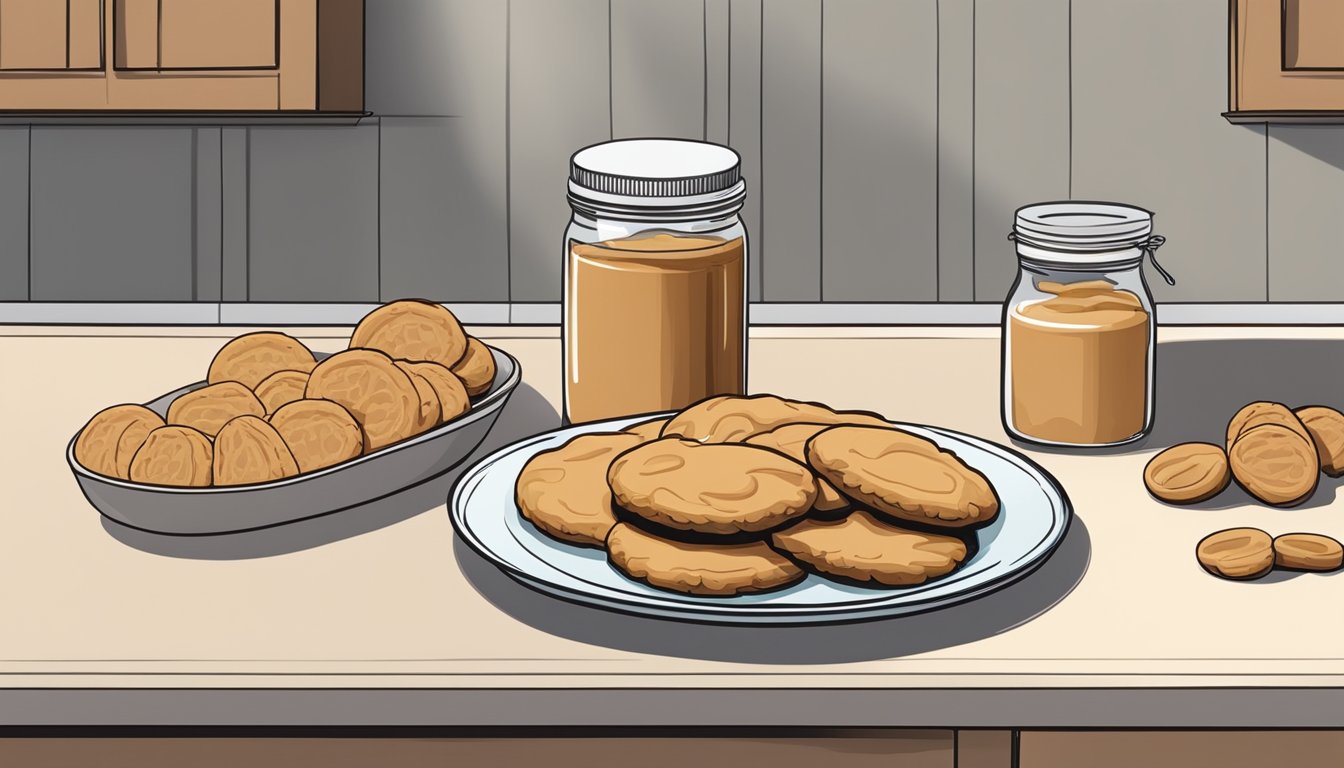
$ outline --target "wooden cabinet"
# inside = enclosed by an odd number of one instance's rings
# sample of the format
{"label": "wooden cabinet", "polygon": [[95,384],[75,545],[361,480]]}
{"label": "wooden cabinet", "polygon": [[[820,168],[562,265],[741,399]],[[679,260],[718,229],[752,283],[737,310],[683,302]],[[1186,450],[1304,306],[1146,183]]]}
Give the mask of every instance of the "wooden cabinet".
{"label": "wooden cabinet", "polygon": [[357,112],[363,110],[363,0],[0,0],[0,111],[138,111]]}
{"label": "wooden cabinet", "polygon": [[1229,61],[1229,119],[1344,121],[1344,3],[1339,0],[1230,0]]}

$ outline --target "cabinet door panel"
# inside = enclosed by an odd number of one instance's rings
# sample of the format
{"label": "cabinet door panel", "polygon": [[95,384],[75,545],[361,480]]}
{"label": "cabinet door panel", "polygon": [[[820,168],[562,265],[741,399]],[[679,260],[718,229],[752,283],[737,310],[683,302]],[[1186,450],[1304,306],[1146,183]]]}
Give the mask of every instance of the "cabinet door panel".
{"label": "cabinet door panel", "polygon": [[278,0],[117,0],[118,68],[163,70],[274,69],[278,62]]}
{"label": "cabinet door panel", "polygon": [[52,0],[0,0],[0,70],[58,70],[66,67],[66,12],[65,3]]}
{"label": "cabinet door panel", "polygon": [[1337,0],[1285,0],[1283,15],[1285,26],[1283,32],[1283,68],[1289,70],[1335,70],[1344,69],[1344,5]]}
{"label": "cabinet door panel", "polygon": [[102,0],[69,0],[66,4],[69,16],[67,36],[68,55],[67,68],[79,70],[101,70],[104,66],[104,44],[103,4]]}

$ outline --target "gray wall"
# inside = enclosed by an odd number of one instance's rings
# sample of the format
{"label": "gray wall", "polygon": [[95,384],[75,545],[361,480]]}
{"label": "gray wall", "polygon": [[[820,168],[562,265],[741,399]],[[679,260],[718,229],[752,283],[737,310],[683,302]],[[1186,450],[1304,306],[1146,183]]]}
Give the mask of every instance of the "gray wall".
{"label": "gray wall", "polygon": [[1006,235],[1014,207],[1030,201],[1073,197],[1118,199],[1153,208],[1169,243],[1160,255],[1180,282],[1173,288],[1152,280],[1159,300],[1194,302],[1344,300],[1344,261],[1337,252],[1344,230],[1344,127],[1232,126],[1220,117],[1226,98],[1226,0],[367,0],[367,104],[377,117],[355,126],[158,127],[0,126],[0,301],[368,302],[413,294],[451,302],[548,302],[558,300],[566,159],[574,148],[608,138],[655,134],[728,141],[742,153],[751,191],[746,216],[753,241],[752,299],[770,302],[989,302],[1001,300],[1015,267]]}

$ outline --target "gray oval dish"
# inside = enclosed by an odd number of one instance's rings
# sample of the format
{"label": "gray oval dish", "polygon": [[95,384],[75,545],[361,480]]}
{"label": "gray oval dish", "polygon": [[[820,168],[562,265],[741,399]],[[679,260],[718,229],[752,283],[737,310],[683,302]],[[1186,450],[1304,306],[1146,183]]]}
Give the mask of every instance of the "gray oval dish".
{"label": "gray oval dish", "polygon": [[[496,364],[496,377],[489,391],[472,399],[472,410],[460,417],[414,437],[332,467],[267,483],[228,487],[182,488],[143,484],[97,474],[80,465],[74,457],[75,434],[67,446],[67,460],[86,499],[103,515],[121,524],[152,532],[176,535],[205,535],[241,532],[283,524],[353,508],[425,482],[458,466],[482,443],[522,376],[517,360],[501,350],[489,346]],[[162,416],[176,397],[206,385],[198,381],[144,404]],[[316,353],[319,361],[330,354]]]}

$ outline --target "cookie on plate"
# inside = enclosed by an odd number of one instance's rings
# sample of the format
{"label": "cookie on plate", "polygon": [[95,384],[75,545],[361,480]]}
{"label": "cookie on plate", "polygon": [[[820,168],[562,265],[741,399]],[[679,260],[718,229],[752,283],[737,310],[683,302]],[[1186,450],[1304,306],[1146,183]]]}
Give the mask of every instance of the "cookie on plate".
{"label": "cookie on plate", "polygon": [[191,427],[213,438],[225,423],[239,416],[248,415],[264,417],[266,413],[265,407],[252,391],[239,381],[228,380],[206,386],[179,396],[169,405],[167,423]]}
{"label": "cookie on plate", "polygon": [[345,408],[359,423],[365,435],[365,452],[373,451],[414,435],[423,418],[423,400],[409,375],[395,364],[392,359],[379,351],[367,349],[351,349],[328,357],[311,372],[305,395],[307,399],[329,399]]}
{"label": "cookie on plate", "polygon": [[95,473],[129,480],[129,468],[136,451],[142,446],[151,431],[165,425],[164,419],[153,411],[141,405],[125,404],[109,407],[95,414],[80,432],[74,446],[75,459],[84,467]]}
{"label": "cookie on plate", "polygon": [[277,371],[290,370],[309,372],[315,367],[316,361],[311,351],[299,341],[283,333],[265,331],[246,334],[236,337],[222,347],[211,362],[206,383],[215,384],[225,381],[237,381],[249,389],[255,389],[260,382]]}
{"label": "cookie on plate", "polygon": [[[786,424],[771,431],[750,437],[745,442],[750,445],[756,445],[774,450],[784,454],[803,465],[808,466],[805,449],[807,441],[831,425],[819,424]],[[850,508],[850,500],[838,492],[834,486],[824,479],[818,479],[818,496],[813,508],[815,512],[833,514]]]}
{"label": "cookie on plate", "polygon": [[515,499],[522,515],[544,533],[565,542],[600,548],[617,521],[612,510],[612,495],[607,482],[607,470],[613,459],[622,452],[642,443],[638,436],[618,432],[583,434],[555,449],[538,453],[522,469],[515,486]]}
{"label": "cookie on plate", "polygon": [[966,542],[952,536],[907,530],[879,520],[867,511],[858,510],[839,520],[806,519],[771,535],[773,545],[800,562],[824,575],[872,585],[903,586],[918,584],[951,572],[967,557]]}
{"label": "cookie on plate", "polygon": [[214,442],[213,483],[217,486],[243,485],[273,481],[298,474],[299,468],[287,445],[276,429],[264,420],[255,416],[241,416],[230,421],[221,428]]}
{"label": "cookie on plate", "polygon": [[997,515],[1000,501],[988,479],[951,452],[942,449],[931,441],[900,429],[841,425],[822,430],[807,443],[807,454],[810,465],[845,495],[896,519],[944,527],[966,527],[987,523]]}
{"label": "cookie on plate", "polygon": [[889,424],[876,414],[861,412],[837,412],[821,404],[789,400],[771,395],[742,396],[726,395],[707,399],[691,406],[674,416],[661,432],[663,437],[676,436],[704,443],[740,442],[788,423],[859,424],[883,426]]}
{"label": "cookie on plate", "polygon": [[133,482],[167,486],[190,487],[206,487],[211,484],[212,472],[213,446],[209,438],[198,430],[186,426],[170,425],[153,430],[136,453],[129,466],[129,477]]}
{"label": "cookie on plate", "polygon": [[269,421],[285,442],[297,463],[300,472],[310,472],[356,458],[362,454],[364,442],[363,432],[354,417],[343,407],[331,400],[303,399],[285,405],[272,414]]}
{"label": "cookie on plate", "polygon": [[663,539],[627,523],[619,523],[611,531],[606,543],[611,564],[627,576],[665,590],[704,596],[728,596],[783,588],[800,580],[806,575],[797,565],[761,541],[730,544],[690,543]]}
{"label": "cookie on plate", "polygon": [[496,366],[493,355],[484,343],[473,337],[468,337],[467,349],[460,361],[453,365],[451,370],[464,384],[469,395],[476,396],[487,392],[492,385],[496,374]]}
{"label": "cookie on plate", "polygon": [[629,434],[637,435],[646,441],[658,439],[661,435],[661,431],[670,419],[664,417],[641,422],[625,428],[623,431]]}
{"label": "cookie on plate", "polygon": [[284,370],[272,374],[258,384],[254,392],[265,408],[267,415],[272,414],[286,404],[303,398],[309,375],[306,371]]}
{"label": "cookie on plate", "polygon": [[349,345],[351,349],[361,348],[379,350],[394,359],[434,362],[449,367],[457,364],[467,350],[467,338],[460,324],[451,311],[439,304],[421,300],[408,299],[391,302],[372,311],[361,320],[353,332]]}
{"label": "cookie on plate", "polygon": [[673,529],[716,535],[726,535],[770,530],[806,513],[814,504],[817,494],[816,479],[808,468],[774,451],[744,444],[704,444],[676,438],[663,438],[632,449],[613,460],[607,476],[616,504],[647,521]]}

